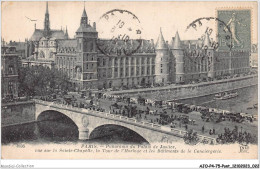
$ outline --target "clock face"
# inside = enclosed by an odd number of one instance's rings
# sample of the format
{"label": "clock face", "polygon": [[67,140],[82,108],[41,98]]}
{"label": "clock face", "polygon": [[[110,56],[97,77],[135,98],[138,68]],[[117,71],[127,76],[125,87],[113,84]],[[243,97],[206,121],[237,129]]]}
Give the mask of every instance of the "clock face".
{"label": "clock face", "polygon": [[126,10],[122,10],[116,9],[114,10],[108,11],[108,12],[101,16],[98,22],[97,23],[97,30],[99,33],[99,38],[97,42],[97,46],[98,48],[101,52],[102,53],[106,55],[130,55],[132,54],[140,48],[142,40],[141,39],[142,32],[143,30],[141,26],[141,23],[137,16],[132,13],[132,12]]}

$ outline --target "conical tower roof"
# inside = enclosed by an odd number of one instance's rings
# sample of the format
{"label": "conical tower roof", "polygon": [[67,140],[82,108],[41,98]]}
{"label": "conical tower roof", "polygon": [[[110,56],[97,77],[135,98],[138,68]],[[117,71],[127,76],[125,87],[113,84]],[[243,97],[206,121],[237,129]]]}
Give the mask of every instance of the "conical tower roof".
{"label": "conical tower roof", "polygon": [[181,42],[178,31],[177,30],[173,43],[173,49],[181,49]]}
{"label": "conical tower roof", "polygon": [[160,49],[168,49],[168,48],[165,42],[164,37],[163,38],[161,27],[160,29],[160,33],[155,47],[157,50]]}

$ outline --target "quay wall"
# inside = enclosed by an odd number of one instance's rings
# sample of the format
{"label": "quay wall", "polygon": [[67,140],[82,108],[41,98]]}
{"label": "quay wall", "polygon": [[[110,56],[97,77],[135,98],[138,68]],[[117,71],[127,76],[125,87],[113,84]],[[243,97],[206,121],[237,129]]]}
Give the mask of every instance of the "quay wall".
{"label": "quay wall", "polygon": [[[221,92],[227,91],[234,90],[251,86],[257,85],[258,83],[258,76],[256,75],[250,75],[252,76],[247,76],[236,78],[206,82],[196,84],[180,85],[172,85],[164,87],[149,88],[143,89],[138,89],[119,91],[113,91],[109,92],[109,94],[114,95],[119,95],[128,94],[132,96],[136,96],[140,95],[146,97],[152,97],[150,96],[159,97],[164,97],[166,98],[161,100],[185,99],[203,96],[209,95]],[[156,99],[160,99],[158,98],[153,98]]]}
{"label": "quay wall", "polygon": [[1,103],[1,126],[3,127],[7,126],[16,125],[33,122],[35,121],[35,105],[34,101],[26,101],[24,102]]}

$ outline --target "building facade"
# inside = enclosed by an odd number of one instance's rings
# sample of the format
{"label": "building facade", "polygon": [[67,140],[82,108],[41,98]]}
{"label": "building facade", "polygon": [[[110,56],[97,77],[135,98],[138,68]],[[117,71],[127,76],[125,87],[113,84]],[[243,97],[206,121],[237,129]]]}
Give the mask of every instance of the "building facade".
{"label": "building facade", "polygon": [[2,94],[2,98],[5,99],[14,99],[18,97],[18,85],[19,87],[18,78],[18,69],[19,59],[18,54],[15,47],[6,46],[2,46],[1,49],[1,68],[2,88],[1,86]]}
{"label": "building facade", "polygon": [[[36,29],[31,38],[27,43],[27,48],[28,58],[23,61],[23,65],[27,66],[34,65],[44,65],[55,68],[67,74],[70,78],[75,89],[80,90],[91,88],[99,88],[126,87],[149,86],[157,84],[178,83],[186,83],[200,79],[213,79],[219,76],[242,73],[249,71],[249,52],[240,50],[217,50],[212,47],[212,41],[206,32],[203,39],[195,40],[181,40],[178,31],[169,45],[164,39],[161,29],[155,45],[153,40],[142,40],[140,48],[130,55],[118,55],[116,47],[112,47],[108,55],[106,55],[97,48],[97,40],[107,43],[105,39],[98,39],[98,33],[96,30],[96,24],[90,25],[85,8],[80,19],[79,27],[76,32],[75,38],[71,39],[68,37],[68,33],[61,30],[51,30],[49,16],[48,5],[47,3],[44,25],[44,30]],[[133,40],[129,40],[127,43],[133,43]]]}

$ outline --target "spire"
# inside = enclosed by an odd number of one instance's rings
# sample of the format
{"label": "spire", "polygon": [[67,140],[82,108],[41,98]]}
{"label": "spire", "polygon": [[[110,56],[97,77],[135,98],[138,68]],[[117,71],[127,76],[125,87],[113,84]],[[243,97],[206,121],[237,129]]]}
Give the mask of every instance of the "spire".
{"label": "spire", "polygon": [[46,3],[46,14],[48,14],[49,13],[48,8],[48,0]]}
{"label": "spire", "polygon": [[82,17],[87,17],[86,11],[84,6],[83,14],[82,12]]}
{"label": "spire", "polygon": [[209,36],[209,35],[206,31],[205,36],[205,38],[203,44],[204,48],[206,45],[208,48],[212,45],[209,44],[211,44]]}
{"label": "spire", "polygon": [[48,6],[48,2],[46,2],[46,11],[45,15],[44,28],[45,36],[48,36],[50,31],[50,26],[49,15]]}
{"label": "spire", "polygon": [[167,46],[164,39],[161,28],[160,27],[160,32],[155,48],[158,49],[167,49]]}
{"label": "spire", "polygon": [[178,31],[177,30],[173,43],[173,49],[181,49],[181,42]]}
{"label": "spire", "polygon": [[66,28],[65,36],[68,40],[68,34],[67,25]]}
{"label": "spire", "polygon": [[81,25],[85,27],[87,27],[88,23],[88,19],[87,14],[85,8],[85,1],[84,4],[84,8],[81,19]]}

